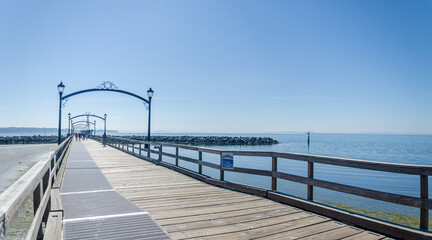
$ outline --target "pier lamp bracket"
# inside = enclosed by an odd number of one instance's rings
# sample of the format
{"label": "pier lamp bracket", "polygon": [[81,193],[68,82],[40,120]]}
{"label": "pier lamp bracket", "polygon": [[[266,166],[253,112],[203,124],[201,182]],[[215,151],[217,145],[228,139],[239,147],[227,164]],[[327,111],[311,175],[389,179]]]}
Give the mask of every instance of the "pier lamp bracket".
{"label": "pier lamp bracket", "polygon": [[149,104],[147,102],[143,102],[144,105],[147,111],[149,110]]}
{"label": "pier lamp bracket", "polygon": [[62,98],[61,104],[62,102],[61,107],[64,108],[65,108],[66,104],[69,100],[69,98],[64,98],[63,100]]}

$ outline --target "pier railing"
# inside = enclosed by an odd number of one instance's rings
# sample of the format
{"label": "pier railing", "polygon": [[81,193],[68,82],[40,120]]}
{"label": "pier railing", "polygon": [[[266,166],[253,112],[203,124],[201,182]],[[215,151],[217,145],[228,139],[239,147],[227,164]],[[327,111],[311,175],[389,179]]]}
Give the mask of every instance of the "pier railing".
{"label": "pier railing", "polygon": [[[187,174],[212,184],[243,191],[262,196],[278,201],[283,202],[309,210],[379,232],[389,233],[390,232],[397,233],[396,237],[409,238],[415,236],[400,230],[399,226],[356,216],[314,203],[314,187],[318,187],[349,194],[396,204],[418,208],[420,213],[420,222],[419,229],[428,231],[429,212],[432,208],[432,199],[429,199],[428,184],[428,176],[432,175],[432,166],[399,164],[330,157],[282,152],[264,151],[249,151],[221,150],[177,144],[141,141],[116,137],[108,137],[107,144],[111,146],[133,154],[155,163],[179,170]],[[316,163],[321,164],[393,173],[413,175],[419,176],[420,196],[415,197],[374,190],[327,181],[314,178],[314,167]],[[239,167],[227,168],[222,167],[222,153],[230,153],[234,156],[267,157],[272,160],[272,171]],[[271,189],[265,189],[226,182],[224,175],[226,171],[271,177]],[[296,198],[288,197],[278,192],[277,179],[281,179],[307,185],[307,197],[303,200]],[[286,173],[278,170],[278,161],[293,160],[307,162],[307,177]],[[219,179],[215,179],[202,175],[202,166],[219,170]],[[192,170],[179,168],[179,160],[193,163],[198,165],[198,170],[195,174]],[[215,154],[221,159],[219,164],[212,163],[203,158],[203,153]],[[179,149],[196,151],[196,159],[179,155]],[[164,157],[175,159],[175,164],[164,162]],[[167,148],[175,149],[175,154],[163,150]],[[157,159],[151,158],[151,154],[157,154]],[[101,137],[94,137],[101,142]]]}
{"label": "pier railing", "polygon": [[62,179],[62,174],[61,167],[64,159],[67,159],[68,150],[70,147],[72,137],[69,137],[60,144],[54,151],[50,153],[47,159],[39,161],[12,185],[0,194],[0,239],[4,239],[16,219],[18,214],[23,208],[28,200],[33,196],[33,201],[34,217],[30,228],[25,239],[60,239],[60,235],[62,220],[62,211],[59,187],[59,183]]}

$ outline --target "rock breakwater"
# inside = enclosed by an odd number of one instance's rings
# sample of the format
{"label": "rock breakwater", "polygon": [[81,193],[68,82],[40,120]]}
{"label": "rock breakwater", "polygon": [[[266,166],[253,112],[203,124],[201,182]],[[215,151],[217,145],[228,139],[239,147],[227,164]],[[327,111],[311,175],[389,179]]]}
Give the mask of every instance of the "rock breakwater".
{"label": "rock breakwater", "polygon": [[13,136],[1,137],[0,135],[0,144],[42,144],[53,143],[57,143],[57,136]]}
{"label": "rock breakwater", "polygon": [[[278,144],[279,142],[269,137],[242,137],[220,136],[152,136],[150,140],[157,142],[165,142],[181,144],[195,145],[219,146],[224,145],[267,145]],[[122,136],[122,138],[127,138],[137,140],[147,140],[147,136]]]}

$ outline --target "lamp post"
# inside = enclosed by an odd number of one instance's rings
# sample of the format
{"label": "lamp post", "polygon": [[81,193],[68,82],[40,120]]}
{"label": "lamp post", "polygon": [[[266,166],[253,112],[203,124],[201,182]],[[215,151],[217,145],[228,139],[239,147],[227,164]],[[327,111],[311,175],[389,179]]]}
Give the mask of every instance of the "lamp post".
{"label": "lamp post", "polygon": [[71,119],[71,113],[68,114],[69,119],[68,124],[68,136],[71,134],[70,129],[71,121],[70,117]]}
{"label": "lamp post", "polygon": [[106,121],[107,115],[105,112],[104,117],[104,128],[103,141],[103,145],[106,146],[107,139],[106,130]]}
{"label": "lamp post", "polygon": [[104,135],[106,135],[106,122],[107,114],[104,114]]}
{"label": "lamp post", "polygon": [[149,100],[149,105],[148,122],[148,134],[147,141],[150,141],[150,132],[151,116],[151,100],[153,96],[154,92],[151,88],[147,91],[147,95]]}
{"label": "lamp post", "polygon": [[62,96],[64,91],[65,85],[64,86],[62,82],[56,87],[58,87],[59,97],[59,115],[58,132],[58,145],[62,144],[61,143],[61,114],[62,100]]}
{"label": "lamp post", "polygon": [[89,133],[90,135],[90,128],[89,115],[87,115],[87,127],[89,131],[88,135]]}

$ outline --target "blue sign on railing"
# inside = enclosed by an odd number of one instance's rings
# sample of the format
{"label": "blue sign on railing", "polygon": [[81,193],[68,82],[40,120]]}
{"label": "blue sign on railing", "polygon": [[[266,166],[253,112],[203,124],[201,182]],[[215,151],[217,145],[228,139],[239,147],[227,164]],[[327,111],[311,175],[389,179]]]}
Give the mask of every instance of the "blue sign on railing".
{"label": "blue sign on railing", "polygon": [[233,154],[231,153],[222,153],[222,168],[234,169],[232,168],[234,168],[233,159]]}

